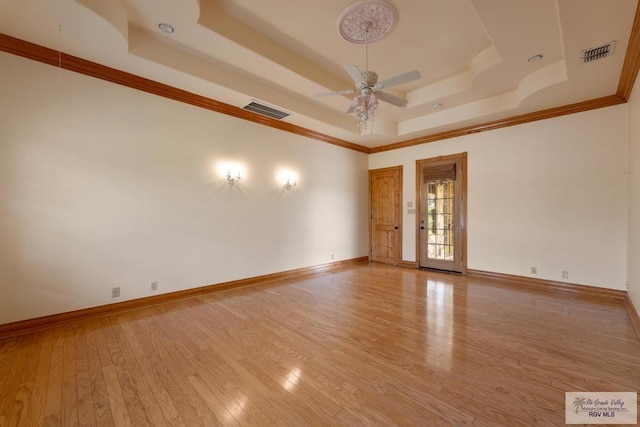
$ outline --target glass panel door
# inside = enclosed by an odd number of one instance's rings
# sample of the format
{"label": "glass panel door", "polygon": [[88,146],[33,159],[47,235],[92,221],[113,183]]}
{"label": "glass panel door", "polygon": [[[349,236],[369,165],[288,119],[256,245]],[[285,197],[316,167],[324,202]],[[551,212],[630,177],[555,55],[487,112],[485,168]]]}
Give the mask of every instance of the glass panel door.
{"label": "glass panel door", "polygon": [[419,173],[419,204],[418,231],[419,267],[458,272],[463,272],[464,268],[463,260],[464,252],[463,244],[464,240],[462,223],[464,218],[463,187],[465,157],[458,158],[418,161]]}
{"label": "glass panel door", "polygon": [[454,217],[454,180],[450,179],[427,182],[427,227],[427,249],[428,259],[451,261],[454,259],[455,240]]}

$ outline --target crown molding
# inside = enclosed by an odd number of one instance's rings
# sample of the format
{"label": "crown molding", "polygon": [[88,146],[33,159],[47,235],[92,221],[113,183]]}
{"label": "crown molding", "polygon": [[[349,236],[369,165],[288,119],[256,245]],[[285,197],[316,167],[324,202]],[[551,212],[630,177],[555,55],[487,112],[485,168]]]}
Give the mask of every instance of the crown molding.
{"label": "crown molding", "polygon": [[386,145],[375,147],[369,150],[370,154],[394,150],[438,141],[463,136],[522,124],[561,116],[625,103],[625,100],[616,95],[612,95],[595,99],[525,114],[468,126],[466,127],[450,130]]}
{"label": "crown molding", "polygon": [[626,102],[628,102],[636,79],[640,68],[640,1],[637,7],[635,16],[625,57],[617,91],[616,94]]}
{"label": "crown molding", "polygon": [[635,17],[616,94],[586,101],[544,110],[532,113],[514,116],[502,119],[419,137],[391,144],[370,148],[370,154],[399,149],[408,147],[442,140],[521,124],[606,107],[628,102],[640,68],[640,1],[636,8]]}
{"label": "crown molding", "polygon": [[616,105],[628,102],[640,68],[640,1],[637,7],[634,21],[616,94],[576,103],[454,129],[371,148],[334,137],[299,126],[256,114],[228,104],[106,66],[6,35],[0,33],[0,50],[9,53],[139,90],[270,127],[367,154],[379,153],[497,129]]}
{"label": "crown molding", "polygon": [[368,154],[370,149],[364,146],[329,136],[306,128],[260,115],[229,104],[218,101],[129,73],[109,67],[13,37],[0,33],[0,51],[5,52],[96,78],[146,92],[216,112],[263,125],[360,152]]}

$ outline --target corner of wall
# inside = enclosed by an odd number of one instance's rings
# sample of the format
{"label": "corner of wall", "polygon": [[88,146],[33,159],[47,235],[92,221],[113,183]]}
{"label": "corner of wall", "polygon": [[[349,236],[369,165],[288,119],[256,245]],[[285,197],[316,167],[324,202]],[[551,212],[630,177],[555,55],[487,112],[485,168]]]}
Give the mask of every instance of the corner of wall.
{"label": "corner of wall", "polygon": [[628,105],[628,177],[629,181],[628,188],[628,222],[627,245],[627,290],[631,301],[637,310],[640,308],[640,265],[637,261],[640,257],[640,91],[636,86],[631,95]]}

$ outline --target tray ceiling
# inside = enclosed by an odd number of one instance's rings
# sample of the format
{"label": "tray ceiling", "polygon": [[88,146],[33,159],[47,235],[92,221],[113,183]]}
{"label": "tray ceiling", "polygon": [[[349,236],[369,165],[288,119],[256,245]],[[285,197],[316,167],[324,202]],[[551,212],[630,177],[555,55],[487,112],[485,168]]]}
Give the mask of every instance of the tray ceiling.
{"label": "tray ceiling", "polygon": [[[347,63],[365,69],[365,45],[351,43],[342,38],[337,27],[338,16],[353,1],[269,0],[1,0],[0,32],[238,107],[256,100],[291,114],[281,120],[331,137],[372,148],[466,126],[609,96],[616,93],[636,12],[637,0],[453,0],[389,0],[397,12],[395,28],[385,37],[369,45],[368,66],[383,80],[417,68],[423,78],[386,90],[392,94],[409,99],[404,109],[381,102],[372,135],[361,136],[354,117],[345,113],[351,102],[349,96],[314,98],[313,93],[351,89],[355,85],[343,68]],[[615,41],[613,55],[584,64],[581,51]],[[168,23],[176,30],[169,34],[160,30],[159,23]],[[527,61],[533,55],[543,55],[538,62]]]}

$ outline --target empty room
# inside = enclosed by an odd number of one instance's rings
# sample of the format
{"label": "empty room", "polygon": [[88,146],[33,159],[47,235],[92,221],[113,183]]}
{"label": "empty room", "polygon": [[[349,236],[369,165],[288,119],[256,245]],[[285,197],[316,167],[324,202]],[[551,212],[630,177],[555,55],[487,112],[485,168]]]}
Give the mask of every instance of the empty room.
{"label": "empty room", "polygon": [[640,89],[635,85],[640,67],[640,10],[638,0],[324,0],[0,0],[0,426],[210,426],[221,425],[352,426],[420,426],[637,425],[640,369]]}

